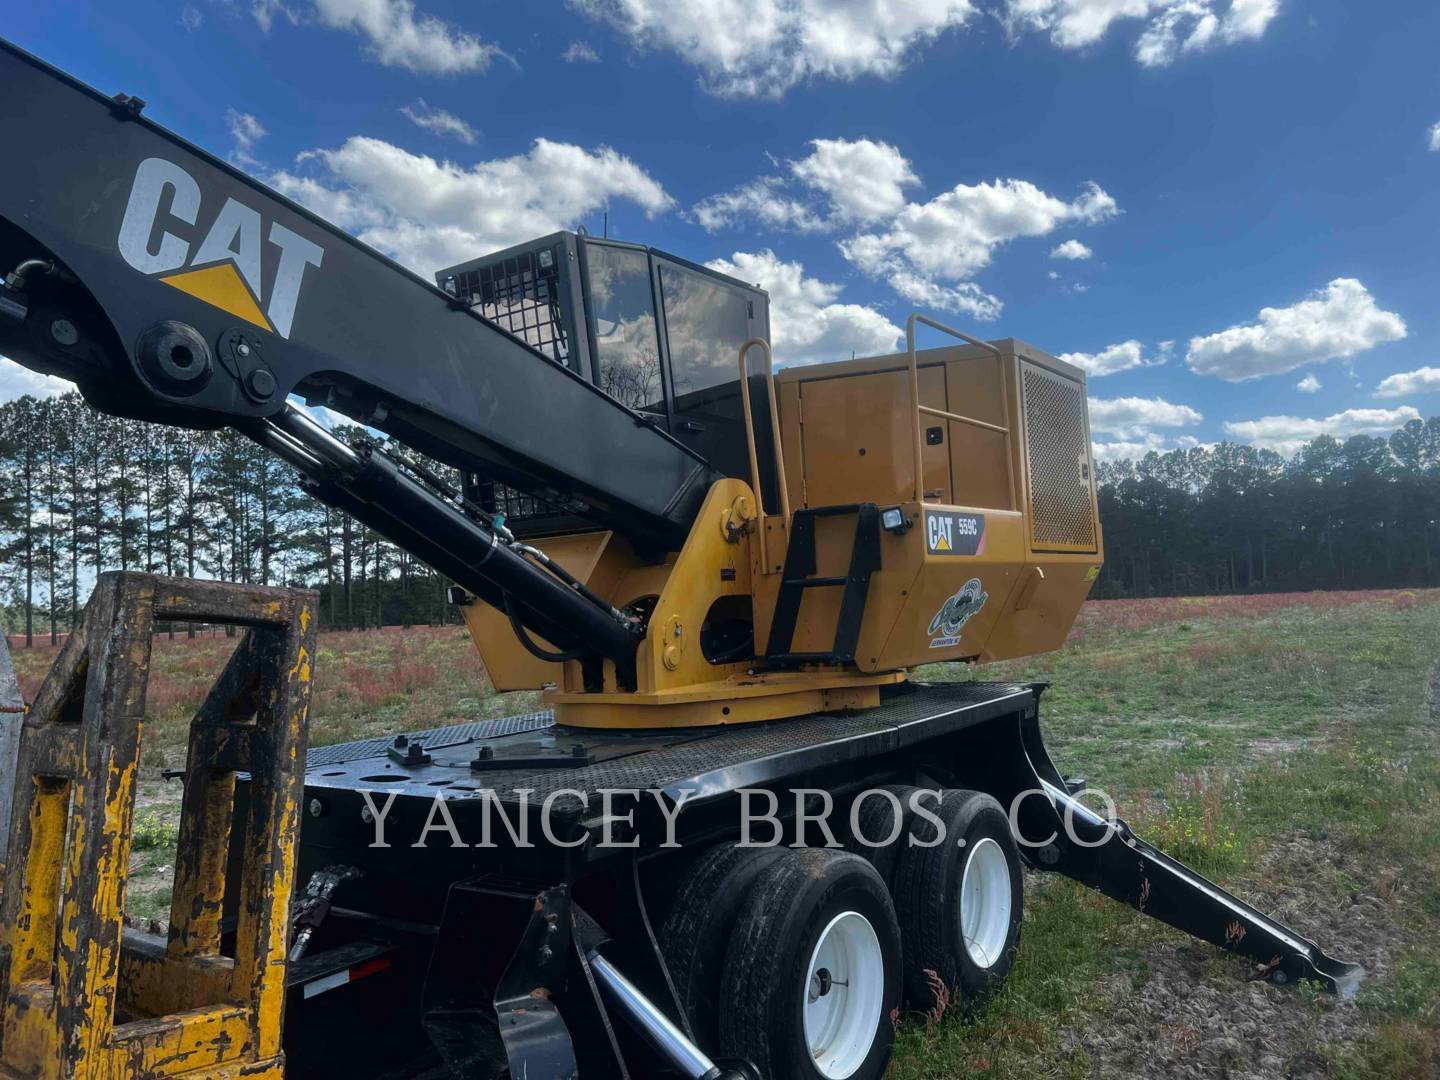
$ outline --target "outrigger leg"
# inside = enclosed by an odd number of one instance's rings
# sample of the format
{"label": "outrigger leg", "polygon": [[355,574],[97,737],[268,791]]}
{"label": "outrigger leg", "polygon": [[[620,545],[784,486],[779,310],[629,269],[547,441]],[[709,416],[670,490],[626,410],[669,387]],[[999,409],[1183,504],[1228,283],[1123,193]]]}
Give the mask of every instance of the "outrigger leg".
{"label": "outrigger leg", "polygon": [[1043,743],[1038,718],[1038,700],[1048,684],[1034,685],[1036,704],[1017,715],[1019,732],[1007,728],[1014,717],[998,721],[978,737],[991,743],[974,760],[983,762],[984,782],[974,784],[996,796],[1011,812],[1019,841],[1031,864],[1042,870],[1058,872],[1202,940],[1253,959],[1271,981],[1281,985],[1301,978],[1318,981],[1343,998],[1352,997],[1366,973],[1361,965],[1333,959],[1312,942],[1254,908],[1134,834],[1123,820],[1108,821],[1080,802],[1059,773]]}

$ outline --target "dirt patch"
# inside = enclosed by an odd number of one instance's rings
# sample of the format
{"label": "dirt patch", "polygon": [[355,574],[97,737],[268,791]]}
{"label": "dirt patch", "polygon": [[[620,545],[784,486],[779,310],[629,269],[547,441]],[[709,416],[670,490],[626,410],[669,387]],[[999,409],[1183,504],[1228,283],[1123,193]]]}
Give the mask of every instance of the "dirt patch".
{"label": "dirt patch", "polygon": [[[1329,1076],[1323,1048],[1361,1039],[1374,1028],[1354,1001],[1248,980],[1248,963],[1164,929],[1143,949],[1146,970],[1138,974],[1109,976],[1095,984],[1095,1009],[1066,1027],[1060,1037],[1061,1058],[1088,1057],[1092,1075],[1107,1080],[1148,1080],[1159,1077],[1193,1080],[1270,1080]],[[1293,836],[1272,846],[1251,879],[1235,889],[1244,899],[1313,940],[1334,958],[1361,962],[1374,977],[1389,974],[1405,944],[1402,922],[1407,886],[1399,873],[1361,852],[1348,851],[1333,843]]]}

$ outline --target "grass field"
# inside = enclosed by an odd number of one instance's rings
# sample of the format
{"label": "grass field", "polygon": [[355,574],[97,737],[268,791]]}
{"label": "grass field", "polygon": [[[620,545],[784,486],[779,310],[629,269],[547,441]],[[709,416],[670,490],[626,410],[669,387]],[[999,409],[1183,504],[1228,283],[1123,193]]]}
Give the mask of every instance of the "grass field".
{"label": "grass field", "polygon": [[[1066,648],[1053,655],[987,669],[936,667],[921,673],[931,679],[996,678],[1052,681],[1042,712],[1048,742],[1060,768],[1112,793],[1135,830],[1313,939],[1334,956],[1363,962],[1372,973],[1353,1002],[1249,980],[1246,965],[1059,878],[1031,877],[1020,956],[1006,989],[980,1013],[906,1022],[892,1074],[899,1080],[930,1078],[1334,1077],[1343,1080],[1440,1077],[1440,591],[1099,602],[1088,604]],[[529,695],[495,695],[460,628],[324,635],[311,728],[316,744],[529,709]],[[164,911],[177,787],[156,779],[161,766],[179,763],[188,717],[233,641],[157,641],[131,911],[145,919]],[[40,648],[15,656],[24,689],[33,694],[53,654]]]}

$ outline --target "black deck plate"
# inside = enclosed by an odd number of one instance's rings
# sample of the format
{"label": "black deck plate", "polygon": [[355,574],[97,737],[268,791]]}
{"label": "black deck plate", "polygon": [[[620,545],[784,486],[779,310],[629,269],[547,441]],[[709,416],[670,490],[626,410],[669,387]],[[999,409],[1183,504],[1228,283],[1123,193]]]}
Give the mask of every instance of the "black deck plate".
{"label": "black deck plate", "polygon": [[[532,803],[563,789],[596,792],[602,789],[657,790],[677,799],[682,788],[691,790],[690,801],[697,803],[742,787],[769,784],[810,768],[877,756],[1023,708],[1033,691],[1023,684],[969,682],[944,684],[910,684],[878,707],[863,711],[817,714],[776,722],[710,729],[639,733],[558,727],[548,712],[405,734],[434,757],[429,765],[402,768],[385,755],[394,736],[318,748],[309,755],[306,783],[311,790],[371,791],[432,800],[438,789],[450,799],[478,798],[488,788],[504,803],[517,802],[516,791],[527,790]],[[479,746],[490,746],[496,759],[553,754],[558,762],[568,756],[576,744],[584,746],[594,764],[571,767],[470,770]]]}

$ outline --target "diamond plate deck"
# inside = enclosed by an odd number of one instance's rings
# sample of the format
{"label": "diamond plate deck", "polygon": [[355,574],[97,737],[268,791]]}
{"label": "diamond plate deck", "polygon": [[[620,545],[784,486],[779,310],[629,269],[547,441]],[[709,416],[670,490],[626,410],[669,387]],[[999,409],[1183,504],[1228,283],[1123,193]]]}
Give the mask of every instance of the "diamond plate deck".
{"label": "diamond plate deck", "polygon": [[[546,728],[554,725],[553,713],[546,711],[495,719],[469,722],[418,732],[404,732],[408,736],[423,743],[427,750],[453,747]],[[315,747],[309,749],[306,768],[313,769],[322,766],[384,757],[394,738],[394,734],[370,739]]]}
{"label": "diamond plate deck", "polygon": [[[316,749],[310,760],[306,786],[319,790],[391,792],[431,802],[440,790],[461,814],[464,800],[478,800],[488,790],[503,803],[516,803],[522,790],[532,804],[565,790],[589,795],[607,789],[660,791],[675,799],[684,788],[696,804],[741,787],[771,783],[815,767],[877,757],[1030,706],[1034,691],[1027,684],[967,683],[912,685],[875,709],[847,713],[823,713],[795,719],[711,730],[639,733],[609,732],[558,727],[543,713],[507,719],[529,727],[506,734],[480,735],[506,720],[404,733],[434,756],[430,765],[401,767],[384,754],[394,736]],[[533,757],[549,753],[560,767],[506,769],[506,756]],[[475,773],[470,766],[480,744],[490,747],[494,759],[489,770]],[[565,767],[577,744],[595,759],[591,764]]]}

